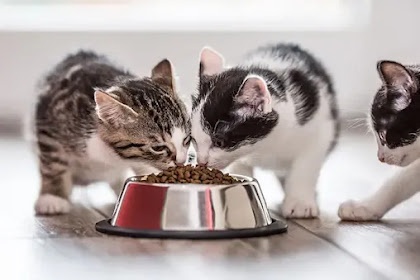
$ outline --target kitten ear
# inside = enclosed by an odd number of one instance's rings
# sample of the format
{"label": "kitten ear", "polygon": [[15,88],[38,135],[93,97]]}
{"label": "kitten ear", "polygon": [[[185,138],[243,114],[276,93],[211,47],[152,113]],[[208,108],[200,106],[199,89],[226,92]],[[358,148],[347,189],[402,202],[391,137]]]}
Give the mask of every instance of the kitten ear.
{"label": "kitten ear", "polygon": [[121,126],[122,124],[126,124],[135,121],[138,115],[133,109],[126,105],[120,102],[110,95],[104,92],[96,90],[94,96],[96,104],[96,112],[99,118],[104,122],[117,127]]}
{"label": "kitten ear", "polygon": [[205,47],[201,50],[200,57],[200,67],[199,72],[200,76],[205,75],[211,76],[219,73],[222,72],[225,62],[223,56],[214,50],[209,47]]}
{"label": "kitten ear", "polygon": [[379,74],[384,84],[397,87],[400,87],[404,89],[409,93],[414,93],[417,89],[417,80],[415,76],[413,76],[411,72],[401,64],[393,61],[378,61],[377,67]]}
{"label": "kitten ear", "polygon": [[377,67],[380,76],[385,85],[394,87],[398,90],[388,91],[387,96],[388,103],[393,110],[397,112],[401,111],[408,107],[412,100],[412,95],[416,93],[418,88],[418,81],[416,77],[412,74],[410,70],[405,67],[401,64],[393,61],[379,61]]}
{"label": "kitten ear", "polygon": [[174,80],[173,67],[171,63],[168,59],[164,59],[155,66],[152,70],[151,79],[155,82],[167,87],[173,92],[171,93],[175,93],[175,84]]}
{"label": "kitten ear", "polygon": [[236,102],[242,105],[246,105],[247,109],[246,113],[250,114],[258,113],[262,113],[266,114],[272,112],[272,102],[271,95],[269,91],[266,83],[264,79],[257,75],[248,75],[244,80],[235,98]]}

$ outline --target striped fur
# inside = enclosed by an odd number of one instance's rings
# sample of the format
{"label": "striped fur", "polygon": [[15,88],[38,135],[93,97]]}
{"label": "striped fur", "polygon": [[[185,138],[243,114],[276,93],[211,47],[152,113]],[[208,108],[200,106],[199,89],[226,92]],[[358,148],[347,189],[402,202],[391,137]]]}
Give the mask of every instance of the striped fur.
{"label": "striped fur", "polygon": [[[48,199],[39,199],[36,206],[36,211],[41,214],[56,214],[65,211],[59,208],[51,195],[66,199],[69,197],[73,184],[85,185],[98,181],[107,181],[118,191],[124,179],[125,171],[131,168],[137,173],[145,173],[149,170],[162,169],[175,165],[175,161],[186,159],[187,147],[177,138],[188,138],[190,127],[185,106],[177,96],[173,82],[172,66],[168,60],[163,60],[153,70],[150,78],[139,78],[128,72],[116,67],[107,59],[92,52],[81,51],[69,56],[56,66],[45,78],[41,84],[41,93],[36,104],[34,130],[42,182],[41,196],[49,194]],[[176,130],[176,142],[172,137]],[[44,205],[53,201],[55,205]]]}

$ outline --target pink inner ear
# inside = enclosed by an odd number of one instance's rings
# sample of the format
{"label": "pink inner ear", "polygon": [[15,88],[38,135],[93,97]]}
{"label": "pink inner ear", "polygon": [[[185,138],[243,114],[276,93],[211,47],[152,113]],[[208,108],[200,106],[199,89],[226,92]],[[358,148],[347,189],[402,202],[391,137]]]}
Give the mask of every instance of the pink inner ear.
{"label": "pink inner ear", "polygon": [[94,96],[96,104],[97,104],[96,109],[97,114],[100,119],[105,122],[113,124],[117,126],[121,123],[130,121],[131,122],[135,120],[138,115],[133,109],[126,105],[118,101],[105,92],[96,91]]}
{"label": "pink inner ear", "polygon": [[258,110],[264,113],[268,113],[272,111],[271,102],[271,96],[268,89],[265,81],[261,77],[252,75],[246,78],[243,84],[237,97],[237,101],[241,103],[245,103]]}
{"label": "pink inner ear", "polygon": [[94,97],[96,104],[101,104],[101,103],[105,102],[108,97],[109,96],[105,93],[100,91],[95,91]]}
{"label": "pink inner ear", "polygon": [[209,75],[214,75],[219,73],[222,72],[224,64],[224,60],[222,56],[218,53],[215,51],[211,49],[206,47],[201,52],[200,58],[200,62],[202,67],[202,73],[200,74]]}
{"label": "pink inner ear", "polygon": [[401,86],[407,88],[411,88],[413,85],[413,79],[409,72],[408,71],[404,66],[394,62],[383,62],[380,69],[382,73],[385,83],[395,86]]}

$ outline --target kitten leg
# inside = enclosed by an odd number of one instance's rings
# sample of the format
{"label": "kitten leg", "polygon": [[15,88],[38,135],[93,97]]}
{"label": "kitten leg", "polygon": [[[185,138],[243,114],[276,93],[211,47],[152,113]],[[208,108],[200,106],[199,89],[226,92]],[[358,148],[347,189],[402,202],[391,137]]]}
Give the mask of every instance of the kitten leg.
{"label": "kitten leg", "polygon": [[253,177],[253,167],[249,165],[243,163],[235,162],[237,163],[233,163],[226,168],[226,172],[232,174],[242,175],[246,176]]}
{"label": "kitten leg", "polygon": [[282,215],[286,218],[313,218],[319,216],[319,209],[316,200],[316,187],[319,174],[329,146],[329,142],[325,141],[323,143],[319,143],[296,158],[286,176],[284,187],[285,196],[281,208]]}
{"label": "kitten leg", "polygon": [[41,163],[41,189],[40,194],[35,204],[35,213],[41,215],[53,215],[67,213],[70,211],[70,205],[69,198],[72,187],[71,173],[68,169],[68,166],[55,163],[51,163],[48,165]]}
{"label": "kitten leg", "polygon": [[36,214],[45,215],[52,215],[65,213],[69,212],[70,208],[69,198],[72,188],[72,177],[67,154],[64,152],[62,147],[54,140],[39,134],[38,142],[40,170],[41,178],[41,188],[39,196],[35,204],[35,210]]}
{"label": "kitten leg", "polygon": [[420,180],[418,180],[418,175],[420,171],[420,161],[416,161],[403,169],[390,179],[374,194],[370,197],[359,202],[353,201],[352,200],[342,203],[339,208],[338,213],[339,217],[343,220],[365,221],[370,220],[378,220],[383,217],[383,215],[398,204],[414,195],[415,194],[420,191]]}

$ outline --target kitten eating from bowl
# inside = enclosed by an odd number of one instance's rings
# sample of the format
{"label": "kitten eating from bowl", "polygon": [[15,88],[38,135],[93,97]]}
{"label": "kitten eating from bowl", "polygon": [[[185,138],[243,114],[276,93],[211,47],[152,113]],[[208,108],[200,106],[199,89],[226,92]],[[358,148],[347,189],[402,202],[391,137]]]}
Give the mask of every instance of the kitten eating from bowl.
{"label": "kitten eating from bowl", "polygon": [[420,191],[420,181],[419,177],[420,171],[420,142],[419,138],[420,128],[420,67],[416,65],[405,65],[392,61],[380,61],[377,66],[382,85],[376,94],[371,107],[370,122],[378,146],[377,159],[384,163],[403,167],[401,171],[389,180],[373,195],[359,202],[351,200],[341,204],[338,213],[342,220],[351,220],[360,221],[380,219],[392,208]]}
{"label": "kitten eating from bowl", "polygon": [[41,191],[34,208],[37,214],[59,214],[68,212],[70,208],[69,198],[74,184],[79,185],[86,185],[99,181],[106,181],[118,195],[126,178],[126,171],[131,168],[137,174],[148,174],[149,170],[164,169],[186,161],[190,130],[190,125],[186,109],[176,92],[172,64],[165,58],[152,69],[151,77],[140,78],[115,66],[106,58],[91,52],[81,51],[67,57],[50,72],[43,81],[33,120],[33,143],[37,148],[41,179]]}
{"label": "kitten eating from bowl", "polygon": [[282,215],[288,218],[313,218],[319,215],[315,190],[320,170],[326,157],[334,146],[338,135],[338,117],[335,93],[331,79],[321,63],[309,53],[296,45],[290,43],[264,46],[250,52],[238,66],[227,68],[221,55],[210,48],[204,48],[200,55],[200,77],[198,93],[194,98],[191,121],[193,142],[197,152],[197,160],[199,164],[220,169],[227,168],[230,173],[246,175],[253,178],[253,167],[260,167],[274,171],[281,181],[284,188],[285,196],[281,209]]}

